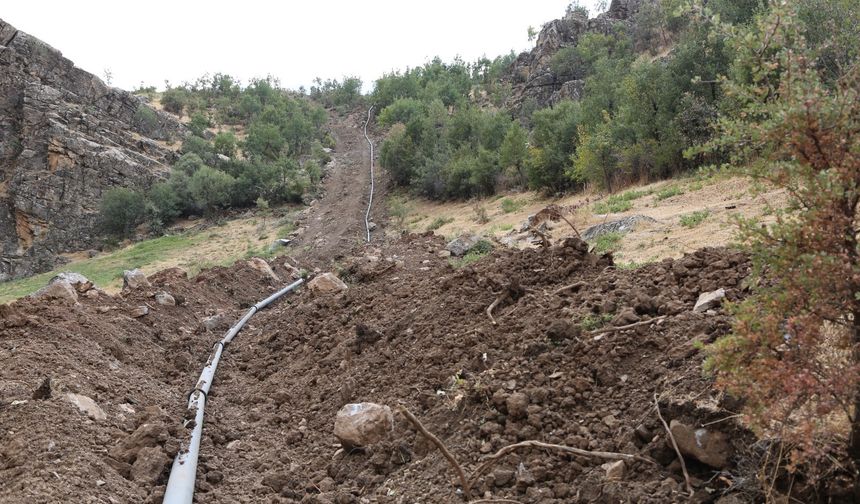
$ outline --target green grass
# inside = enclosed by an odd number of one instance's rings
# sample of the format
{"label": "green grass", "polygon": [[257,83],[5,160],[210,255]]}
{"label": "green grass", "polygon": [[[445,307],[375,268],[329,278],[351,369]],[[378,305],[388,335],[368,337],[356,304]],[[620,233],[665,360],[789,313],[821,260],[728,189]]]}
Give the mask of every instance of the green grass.
{"label": "green grass", "polygon": [[504,213],[510,213],[515,212],[521,209],[525,205],[522,202],[514,200],[510,198],[505,198],[501,200],[500,205],[501,208]]}
{"label": "green grass", "polygon": [[85,276],[99,287],[103,288],[121,285],[122,274],[124,270],[133,269],[162,260],[169,254],[188,249],[208,238],[207,232],[191,236],[183,235],[166,236],[141,242],[125,248],[91,259],[66,264],[52,271],[23,279],[0,284],[0,303],[5,303],[29,294],[42,287],[56,274],[63,271],[76,272]]}
{"label": "green grass", "polygon": [[604,314],[600,315],[588,314],[580,321],[581,328],[585,331],[590,331],[598,329],[602,327],[613,318],[613,314]]}
{"label": "green grass", "polygon": [[445,225],[454,221],[454,219],[448,217],[440,216],[431,222],[427,227],[427,231],[434,231],[440,228]]}
{"label": "green grass", "polygon": [[606,233],[599,236],[594,240],[594,252],[600,254],[615,251],[623,236],[623,233],[613,232],[609,233]]}
{"label": "green grass", "polygon": [[496,224],[491,226],[488,230],[488,234],[493,234],[497,232],[506,232],[511,230],[514,228],[513,224]]}
{"label": "green grass", "polygon": [[491,242],[482,239],[467,253],[462,258],[453,258],[449,259],[449,264],[455,268],[461,268],[477,261],[488,254],[493,250],[493,246]]}
{"label": "green grass", "polygon": [[682,215],[680,218],[680,224],[688,228],[692,228],[697,226],[703,222],[709,215],[709,210],[701,210]]}
{"label": "green grass", "polygon": [[592,208],[593,212],[597,214],[620,213],[632,209],[632,201],[652,193],[650,191],[638,190],[630,190],[623,193],[610,195],[604,201],[596,202]]}
{"label": "green grass", "polygon": [[656,198],[659,202],[668,198],[684,194],[684,192],[679,186],[675,185],[671,185],[664,188],[657,192]]}

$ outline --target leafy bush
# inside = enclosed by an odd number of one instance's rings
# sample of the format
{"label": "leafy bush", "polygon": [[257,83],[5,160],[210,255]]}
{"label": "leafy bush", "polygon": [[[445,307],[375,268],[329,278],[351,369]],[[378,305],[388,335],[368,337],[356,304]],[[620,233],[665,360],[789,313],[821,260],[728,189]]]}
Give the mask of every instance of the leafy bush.
{"label": "leafy bush", "polygon": [[658,191],[656,195],[656,200],[661,201],[679,195],[684,194],[684,192],[679,186],[675,185],[670,185]]}
{"label": "leafy bush", "polygon": [[187,126],[191,131],[193,135],[200,137],[204,137],[204,133],[211,125],[209,118],[204,114],[200,112],[196,112],[191,115],[191,119]]}
{"label": "leafy bush", "polygon": [[594,253],[602,254],[615,251],[617,248],[619,243],[623,237],[623,234],[618,232],[608,232],[600,235],[593,240],[594,244]]}
{"label": "leafy bush", "polygon": [[682,226],[690,228],[695,227],[702,223],[710,214],[708,210],[701,210],[682,215],[680,218],[680,223]]}
{"label": "leafy bush", "polygon": [[104,193],[100,206],[99,219],[102,229],[109,234],[120,237],[129,236],[139,224],[143,223],[146,217],[146,206],[145,199],[141,193],[124,187],[110,189]]}
{"label": "leafy bush", "polygon": [[214,149],[216,153],[229,157],[234,157],[236,152],[237,144],[237,139],[233,132],[225,131],[217,133],[213,141]]}
{"label": "leafy bush", "polygon": [[445,225],[454,221],[454,219],[448,217],[440,216],[435,219],[425,228],[429,231],[434,231],[440,228]]}
{"label": "leafy bush", "polygon": [[144,104],[140,104],[136,110],[134,116],[134,120],[138,128],[145,132],[150,132],[158,127],[158,118],[156,112],[148,106]]}
{"label": "leafy bush", "polygon": [[524,204],[520,201],[516,201],[510,198],[503,198],[500,204],[501,208],[504,213],[510,213],[515,212],[521,209]]}
{"label": "leafy bush", "polygon": [[212,144],[208,141],[196,135],[190,135],[183,142],[181,149],[181,154],[195,154],[207,164],[212,165],[215,161],[215,152]]}
{"label": "leafy bush", "polygon": [[178,88],[168,88],[162,95],[160,101],[161,104],[166,111],[179,115],[182,115],[183,110],[188,101],[186,92],[182,89]]}
{"label": "leafy bush", "polygon": [[181,215],[184,206],[176,192],[175,186],[168,182],[160,182],[153,185],[149,190],[146,196],[149,203],[151,217],[158,221],[161,225],[165,225],[173,221]]}
{"label": "leafy bush", "polygon": [[203,166],[192,175],[189,181],[188,187],[192,197],[199,206],[209,213],[213,211],[217,208],[222,208],[228,206],[231,201],[233,187],[236,180],[227,173],[213,169],[207,166]]}

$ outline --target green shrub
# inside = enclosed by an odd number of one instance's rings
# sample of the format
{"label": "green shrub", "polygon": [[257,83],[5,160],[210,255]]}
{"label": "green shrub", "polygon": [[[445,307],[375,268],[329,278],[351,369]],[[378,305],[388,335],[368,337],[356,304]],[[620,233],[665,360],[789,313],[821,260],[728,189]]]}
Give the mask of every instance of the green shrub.
{"label": "green shrub", "polygon": [[702,210],[700,211],[696,211],[691,213],[685,214],[680,217],[680,224],[685,227],[690,228],[695,227],[702,223],[709,215],[709,210]]}
{"label": "green shrub", "polygon": [[134,121],[138,128],[145,132],[149,132],[158,127],[158,118],[156,112],[148,106],[144,104],[140,104],[136,110],[134,116]]}
{"label": "green shrub", "polygon": [[237,137],[231,132],[226,131],[224,132],[219,132],[215,137],[213,143],[215,152],[217,153],[231,158],[235,156],[237,144]]}
{"label": "green shrub", "polygon": [[664,188],[657,192],[656,197],[657,200],[660,201],[679,195],[684,194],[684,192],[679,186],[675,185],[671,185]]}
{"label": "green shrub", "polygon": [[130,236],[136,226],[144,222],[146,215],[146,205],[144,196],[139,192],[127,188],[117,187],[105,192],[100,205],[99,219],[102,229],[109,234],[120,237]]}
{"label": "green shrub", "polygon": [[515,212],[521,209],[524,205],[521,201],[517,201],[510,198],[504,198],[500,203],[501,208],[504,213],[510,213]]}
{"label": "green shrub", "polygon": [[195,172],[191,177],[189,181],[189,190],[195,202],[206,211],[211,213],[215,209],[221,207],[226,207],[231,201],[233,186],[236,180],[227,173],[204,166]]}
{"label": "green shrub", "polygon": [[199,169],[205,165],[205,163],[197,153],[190,152],[185,154],[184,154],[173,164],[173,172],[179,171],[189,176],[194,174]]}
{"label": "green shrub", "polygon": [[186,92],[180,88],[170,88],[163,93],[160,101],[164,109],[169,112],[179,115],[182,115],[183,110],[188,101]]}
{"label": "green shrub", "polygon": [[174,221],[182,212],[183,204],[176,192],[175,187],[168,182],[160,182],[153,185],[148,192],[147,197],[149,203],[151,220],[154,218],[164,226]]}
{"label": "green shrub", "polygon": [[196,112],[191,115],[191,119],[187,126],[192,133],[197,136],[203,137],[205,132],[211,125],[209,118],[204,114],[200,112]]}
{"label": "green shrub", "polygon": [[440,228],[445,225],[454,221],[455,219],[441,216],[431,222],[427,227],[427,231],[434,231]]}
{"label": "green shrub", "polygon": [[203,138],[195,135],[191,135],[184,140],[181,149],[181,153],[186,154],[191,153],[196,154],[207,164],[214,164],[215,158],[215,152],[212,144]]}
{"label": "green shrub", "polygon": [[620,197],[611,196],[605,200],[607,201],[597,202],[592,207],[593,212],[597,214],[620,213],[630,210],[633,207],[631,202]]}

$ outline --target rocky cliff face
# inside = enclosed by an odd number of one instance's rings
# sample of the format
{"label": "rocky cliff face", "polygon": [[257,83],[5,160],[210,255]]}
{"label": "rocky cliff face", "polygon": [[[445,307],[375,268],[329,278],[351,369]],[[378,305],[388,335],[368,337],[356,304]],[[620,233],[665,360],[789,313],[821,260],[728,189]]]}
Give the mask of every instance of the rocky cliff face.
{"label": "rocky cliff face", "polygon": [[554,73],[550,65],[553,56],[562,48],[576,46],[583,35],[590,32],[609,33],[615,30],[629,28],[630,19],[638,10],[641,3],[649,0],[612,0],[609,10],[593,19],[571,10],[563,18],[546,23],[538,35],[536,45],[531,51],[520,54],[514,62],[507,77],[512,87],[511,95],[506,107],[517,112],[550,106],[564,99],[578,100],[583,90],[584,81],[580,79],[568,80]]}
{"label": "rocky cliff face", "polygon": [[56,49],[0,20],[0,281],[28,275],[54,267],[59,253],[90,248],[96,243],[96,216],[103,191],[116,186],[145,187],[165,174],[176,155],[165,142],[184,136],[184,127],[170,115],[153,110],[139,98],[125,91],[107,86],[99,78],[76,67]]}

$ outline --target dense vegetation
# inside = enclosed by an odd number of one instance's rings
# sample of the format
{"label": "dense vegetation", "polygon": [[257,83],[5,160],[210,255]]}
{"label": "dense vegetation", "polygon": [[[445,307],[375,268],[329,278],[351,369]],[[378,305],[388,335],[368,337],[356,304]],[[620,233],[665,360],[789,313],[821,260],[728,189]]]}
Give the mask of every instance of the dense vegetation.
{"label": "dense vegetation", "polygon": [[[627,181],[672,175],[714,161],[713,156],[684,157],[685,150],[710,140],[723,95],[716,78],[727,71],[732,55],[724,41],[711,39],[713,17],[703,15],[688,2],[668,0],[646,4],[630,25],[617,24],[613,33],[586,32],[575,46],[564,48],[554,55],[551,66],[559,81],[583,80],[583,98],[578,101],[564,101],[544,110],[524,107],[516,121],[502,107],[511,87],[500,79],[513,56],[467,64],[457,61],[449,65],[436,60],[421,67],[378,79],[372,100],[380,109],[379,123],[393,128],[381,151],[383,164],[391,170],[397,183],[432,198],[460,198],[492,193],[501,187],[526,187],[557,193],[591,184],[610,191]],[[723,21],[743,26],[763,7],[760,0],[716,0],[709,3],[709,10]],[[671,46],[669,56],[661,56]],[[574,15],[584,15],[574,8]]]}
{"label": "dense vegetation", "polygon": [[183,140],[178,159],[168,180],[157,183],[145,192],[119,188],[108,191],[102,201],[101,216],[105,231],[116,236],[127,236],[139,224],[148,223],[151,229],[158,230],[183,215],[210,213],[227,208],[301,201],[303,195],[320,181],[323,165],[329,160],[324,147],[334,144],[323,128],[326,118],[325,110],[305,97],[282,90],[274,79],[258,79],[243,87],[228,75],[216,74],[182,86],[168,88],[160,97],[161,104],[168,111],[189,118],[188,125],[191,134]]}

